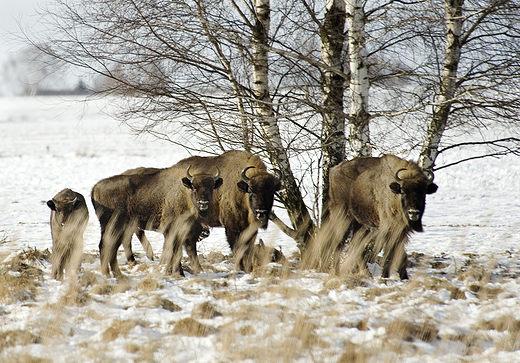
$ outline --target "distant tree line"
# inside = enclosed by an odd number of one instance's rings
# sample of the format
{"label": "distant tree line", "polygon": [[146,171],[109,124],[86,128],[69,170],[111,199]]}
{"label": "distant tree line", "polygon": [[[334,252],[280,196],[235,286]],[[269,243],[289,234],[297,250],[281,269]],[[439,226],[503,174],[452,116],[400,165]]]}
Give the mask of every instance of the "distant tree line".
{"label": "distant tree line", "polygon": [[[282,0],[57,0],[41,13],[48,30],[29,36],[29,42],[54,59],[88,70],[102,77],[101,93],[125,98],[116,116],[138,132],[149,133],[197,152],[217,153],[236,148],[259,152],[284,174],[284,188],[278,197],[290,216],[291,226],[282,226],[303,251],[327,204],[329,169],[346,158],[391,153],[416,159],[425,170],[434,171],[448,165],[438,162],[440,154],[477,145],[486,147],[477,156],[519,154],[520,54],[520,2],[516,0],[481,1],[477,0],[424,1],[366,0]],[[191,146],[186,141],[188,136],[197,141]],[[455,157],[449,164],[463,161]],[[461,143],[460,134],[468,134]]]}

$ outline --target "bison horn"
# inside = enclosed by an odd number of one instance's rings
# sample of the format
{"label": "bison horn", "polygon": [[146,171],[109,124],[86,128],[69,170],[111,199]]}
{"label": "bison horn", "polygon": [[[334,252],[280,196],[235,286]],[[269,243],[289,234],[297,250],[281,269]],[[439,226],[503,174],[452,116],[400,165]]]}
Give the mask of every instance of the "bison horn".
{"label": "bison horn", "polygon": [[252,168],[256,168],[253,166],[249,166],[245,168],[244,168],[241,173],[241,177],[247,184],[250,180],[251,179],[246,176],[246,171]]}
{"label": "bison horn", "polygon": [[69,203],[74,204],[75,204],[77,200],[77,197],[76,197]]}
{"label": "bison horn", "polygon": [[191,165],[187,167],[186,172],[186,177],[191,181],[193,180],[193,176],[191,175],[189,171],[191,167]]}
{"label": "bison horn", "polygon": [[282,172],[278,169],[273,169],[273,171],[275,175],[278,180],[282,180]]}
{"label": "bison horn", "polygon": [[217,181],[220,177],[220,168],[219,170],[218,166],[216,166],[217,172],[218,173],[214,176],[214,180]]}
{"label": "bison horn", "polygon": [[408,170],[406,168],[402,168],[400,169],[395,173],[395,177],[396,181],[401,182],[402,180],[403,179],[399,178],[398,174],[402,171],[404,170]]}

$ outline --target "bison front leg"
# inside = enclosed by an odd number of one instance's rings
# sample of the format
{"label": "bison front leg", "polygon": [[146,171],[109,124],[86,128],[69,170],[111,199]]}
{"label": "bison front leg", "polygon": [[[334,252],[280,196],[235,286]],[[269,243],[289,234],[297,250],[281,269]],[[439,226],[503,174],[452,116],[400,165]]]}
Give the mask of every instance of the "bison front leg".
{"label": "bison front leg", "polygon": [[401,280],[409,279],[407,272],[407,263],[408,259],[405,250],[406,239],[406,234],[400,234],[397,236],[390,236],[384,248],[384,255],[383,253],[384,262],[382,274],[382,278],[389,278],[392,266],[397,265],[398,270]]}
{"label": "bison front leg", "polygon": [[58,243],[53,246],[52,261],[51,278],[61,281],[63,278],[65,265],[64,260],[65,251],[65,247],[62,243]]}
{"label": "bison front leg", "polygon": [[194,273],[199,273],[203,271],[198,258],[196,244],[204,228],[198,221],[194,220],[189,223],[191,227],[187,233],[184,242],[185,247],[188,255],[190,259],[190,265]]}
{"label": "bison front leg", "polygon": [[184,274],[181,263],[182,255],[182,241],[184,241],[187,232],[185,224],[179,222],[184,218],[178,218],[174,224],[166,228],[167,229],[163,232],[164,240],[163,250],[160,261],[160,264],[166,264],[166,273],[179,273],[180,276],[184,276]]}
{"label": "bison front leg", "polygon": [[253,269],[254,243],[258,233],[258,227],[257,223],[253,223],[249,226],[241,233],[235,246],[234,256],[236,262],[237,270],[241,270],[247,273],[251,273]]}

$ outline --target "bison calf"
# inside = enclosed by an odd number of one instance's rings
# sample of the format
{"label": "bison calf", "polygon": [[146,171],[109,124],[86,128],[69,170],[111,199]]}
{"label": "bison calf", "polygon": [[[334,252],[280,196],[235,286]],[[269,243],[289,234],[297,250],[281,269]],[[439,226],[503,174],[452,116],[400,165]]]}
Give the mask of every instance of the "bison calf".
{"label": "bison calf", "polygon": [[50,222],[52,239],[52,278],[63,280],[64,270],[70,275],[77,272],[80,268],[83,249],[83,235],[88,223],[89,213],[84,197],[80,194],[70,189],[64,189],[46,203],[51,210]]}

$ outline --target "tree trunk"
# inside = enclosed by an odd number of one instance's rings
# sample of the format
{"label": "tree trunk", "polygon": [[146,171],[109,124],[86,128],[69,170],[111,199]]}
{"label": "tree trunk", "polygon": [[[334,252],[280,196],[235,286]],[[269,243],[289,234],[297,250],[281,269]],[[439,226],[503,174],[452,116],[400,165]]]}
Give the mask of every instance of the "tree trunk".
{"label": "tree trunk", "polygon": [[368,99],[369,93],[369,83],[366,51],[365,44],[365,17],[362,0],[346,0],[347,23],[349,52],[350,78],[350,133],[349,138],[351,150],[354,157],[363,156],[371,156],[369,126]]}
{"label": "tree trunk", "polygon": [[322,216],[326,215],[327,211],[329,183],[329,173],[330,169],[345,159],[345,119],[343,111],[343,99],[345,80],[339,73],[331,70],[334,69],[343,71],[342,57],[343,53],[343,46],[345,38],[344,33],[346,15],[345,10],[345,0],[328,1],[323,25],[320,32],[322,60],[329,68],[322,71],[323,99],[322,149],[323,153],[322,178]]}
{"label": "tree trunk", "polygon": [[259,118],[259,122],[265,137],[267,148],[272,165],[282,171],[284,188],[280,193],[281,199],[286,208],[292,224],[298,233],[297,245],[301,252],[305,250],[313,229],[313,224],[291,169],[286,151],[283,145],[277,121],[274,112],[269,90],[268,73],[268,38],[270,22],[270,0],[255,0],[255,7],[256,17],[253,32],[254,43],[253,50],[253,89],[255,97],[255,105]]}
{"label": "tree trunk", "polygon": [[462,16],[462,8],[464,0],[446,0],[445,4],[446,10],[446,28],[447,26],[445,56],[441,78],[440,90],[434,110],[432,120],[429,126],[424,144],[419,157],[419,165],[426,170],[432,171],[438,152],[438,148],[443,134],[446,128],[451,107],[456,89],[456,83],[457,71],[460,59],[461,46]]}

